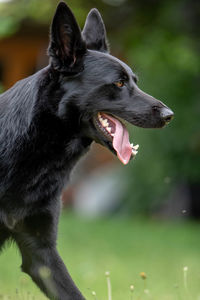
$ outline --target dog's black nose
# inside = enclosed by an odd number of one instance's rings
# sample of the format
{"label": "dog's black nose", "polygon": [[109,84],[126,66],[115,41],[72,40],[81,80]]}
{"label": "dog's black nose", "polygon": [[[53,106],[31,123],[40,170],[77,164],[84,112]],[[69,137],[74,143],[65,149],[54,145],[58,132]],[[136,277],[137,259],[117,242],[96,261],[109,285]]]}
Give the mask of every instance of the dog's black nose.
{"label": "dog's black nose", "polygon": [[161,116],[164,121],[166,124],[170,122],[172,119],[174,115],[174,114],[171,109],[167,108],[162,108],[161,112]]}

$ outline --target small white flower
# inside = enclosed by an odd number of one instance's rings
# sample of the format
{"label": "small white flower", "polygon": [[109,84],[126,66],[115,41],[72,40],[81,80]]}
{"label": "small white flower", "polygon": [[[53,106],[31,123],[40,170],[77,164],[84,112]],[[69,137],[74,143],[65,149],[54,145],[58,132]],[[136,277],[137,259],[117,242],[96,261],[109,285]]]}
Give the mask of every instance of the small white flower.
{"label": "small white flower", "polygon": [[110,272],[108,271],[106,271],[105,274],[106,277],[109,277],[110,276]]}
{"label": "small white flower", "polygon": [[131,285],[130,288],[131,291],[134,291],[134,285]]}

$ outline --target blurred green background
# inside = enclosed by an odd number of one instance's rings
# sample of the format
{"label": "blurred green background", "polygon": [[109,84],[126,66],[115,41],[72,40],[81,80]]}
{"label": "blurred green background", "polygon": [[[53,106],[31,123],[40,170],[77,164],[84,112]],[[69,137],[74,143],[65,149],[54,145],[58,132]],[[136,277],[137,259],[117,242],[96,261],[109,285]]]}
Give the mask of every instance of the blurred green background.
{"label": "blurred green background", "polygon": [[[102,14],[106,26],[112,54],[127,62],[139,77],[139,87],[168,105],[175,112],[175,117],[169,126],[161,130],[146,130],[130,126],[130,135],[135,144],[140,144],[140,150],[135,160],[125,167],[121,167],[117,160],[111,156],[106,157],[107,150],[97,149],[98,156],[93,152],[80,168],[83,177],[92,176],[93,172],[109,170],[107,178],[112,177],[116,170],[120,175],[116,182],[123,181],[125,187],[116,204],[112,203],[109,208],[105,207],[98,220],[83,221],[80,217],[80,207],[74,204],[77,196],[73,193],[82,180],[75,175],[73,187],[63,195],[66,210],[75,210],[79,217],[73,213],[62,216],[62,224],[73,231],[68,239],[63,238],[66,227],[61,225],[62,235],[59,240],[60,245],[69,252],[69,261],[72,260],[71,269],[77,270],[77,281],[82,288],[88,286],[99,289],[99,299],[106,299],[103,290],[102,275],[106,267],[112,271],[115,290],[114,299],[129,299],[129,292],[123,297],[123,291],[133,282],[137,272],[144,271],[145,267],[152,273],[154,296],[137,293],[134,299],[200,299],[200,288],[197,288],[200,277],[199,249],[198,237],[200,210],[200,66],[200,0],[68,0],[68,4],[72,9],[82,29],[88,11],[95,6]],[[58,1],[48,0],[14,0],[12,1],[0,1],[0,85],[1,91],[11,86],[15,81],[29,75],[47,64],[46,50],[48,42],[49,25]],[[193,288],[188,296],[186,289],[179,293],[180,285],[179,272],[185,264],[193,265]],[[0,271],[0,291],[2,298],[9,294],[8,281]],[[80,268],[74,266],[77,254],[73,250],[73,241],[80,235]],[[8,272],[5,262],[7,255],[15,261],[13,252],[0,258],[1,265],[5,264],[4,272]],[[140,242],[142,249],[135,247],[134,240],[143,235]],[[100,223],[108,234],[103,241]],[[10,295],[13,295],[15,280],[11,281]],[[118,242],[118,232],[122,227],[124,230],[120,237]],[[102,177],[99,181],[99,195],[102,188]],[[90,275],[83,275],[84,267]],[[109,223],[108,215],[115,219]],[[178,288],[172,292],[173,286],[177,284]],[[170,292],[166,291],[169,284],[171,288]],[[118,247],[123,242],[123,250]],[[90,231],[91,226],[98,230]],[[179,240],[180,235],[184,238]],[[167,257],[171,253],[172,257]]]}

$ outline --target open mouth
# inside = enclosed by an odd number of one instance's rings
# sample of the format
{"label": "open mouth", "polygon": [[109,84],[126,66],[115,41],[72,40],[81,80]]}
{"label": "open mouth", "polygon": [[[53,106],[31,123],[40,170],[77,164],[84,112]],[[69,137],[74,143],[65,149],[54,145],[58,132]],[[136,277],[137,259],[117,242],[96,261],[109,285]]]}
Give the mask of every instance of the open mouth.
{"label": "open mouth", "polygon": [[102,112],[98,112],[97,116],[94,117],[94,124],[96,128],[101,135],[104,141],[112,143],[112,146],[116,153],[120,161],[124,164],[128,164],[131,158],[134,158],[138,152],[139,145],[133,145],[133,143],[130,143],[129,138],[129,134],[124,124],[117,118]]}

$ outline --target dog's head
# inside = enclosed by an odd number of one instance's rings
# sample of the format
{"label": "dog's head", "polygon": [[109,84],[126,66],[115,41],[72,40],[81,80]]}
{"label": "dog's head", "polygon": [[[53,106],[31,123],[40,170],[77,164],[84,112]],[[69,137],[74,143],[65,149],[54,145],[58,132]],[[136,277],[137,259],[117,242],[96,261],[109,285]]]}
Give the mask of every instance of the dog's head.
{"label": "dog's head", "polygon": [[61,118],[66,119],[70,118],[69,114],[73,111],[74,118],[77,118],[77,133],[83,136],[90,138],[107,147],[114,153],[115,153],[124,164],[128,163],[131,157],[134,157],[137,152],[138,145],[134,146],[130,144],[128,132],[123,122],[125,120],[134,125],[146,128],[161,128],[170,122],[173,116],[173,112],[168,107],[158,100],[140,90],[137,84],[137,77],[127,65],[118,59],[109,54],[106,38],[106,33],[104,24],[98,10],[92,9],[87,18],[83,31],[81,32],[71,11],[65,3],[61,2],[58,6],[52,23],[51,34],[51,39],[49,48],[50,62],[53,69],[60,74],[60,82],[64,92],[58,106],[58,114]]}

